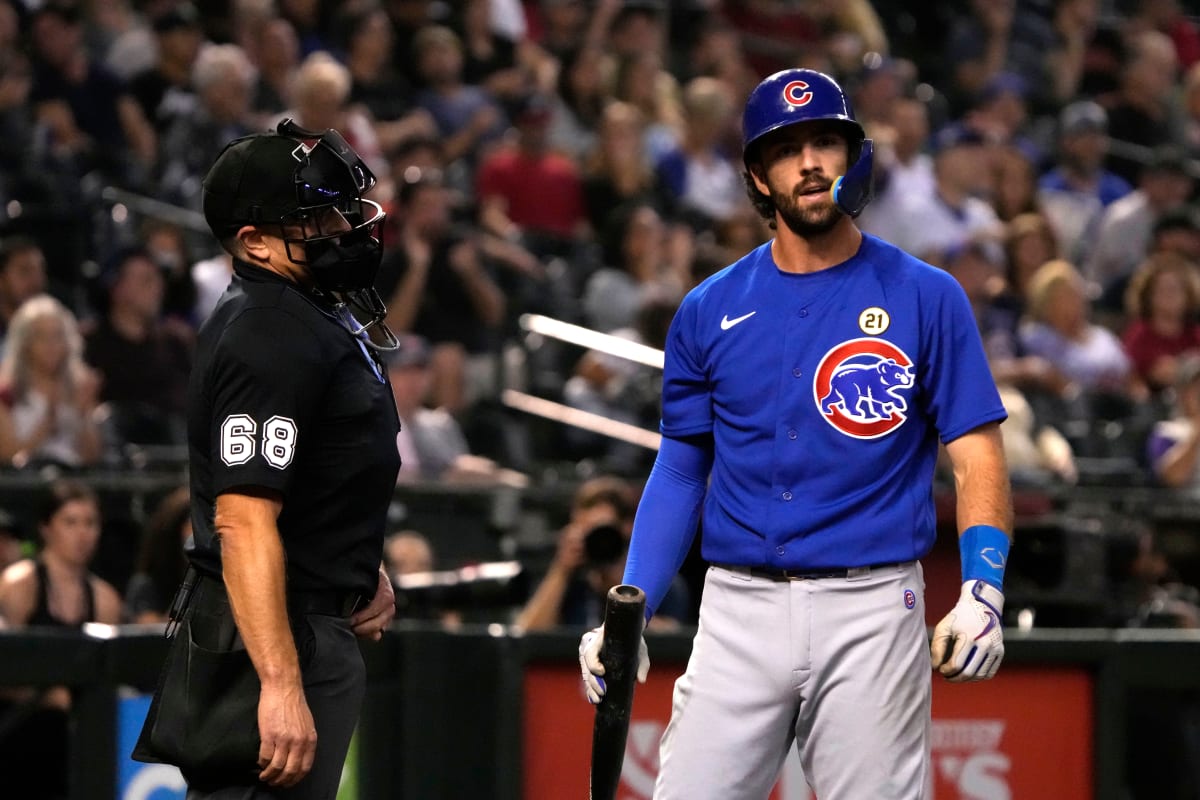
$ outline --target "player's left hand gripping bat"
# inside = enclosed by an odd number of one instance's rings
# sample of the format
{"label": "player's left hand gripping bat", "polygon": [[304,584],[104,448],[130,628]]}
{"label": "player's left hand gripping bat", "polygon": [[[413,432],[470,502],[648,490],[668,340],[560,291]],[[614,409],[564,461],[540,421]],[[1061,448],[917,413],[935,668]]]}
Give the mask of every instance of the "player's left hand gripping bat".
{"label": "player's left hand gripping bat", "polygon": [[635,586],[622,584],[610,589],[607,598],[604,625],[604,639],[599,658],[605,669],[604,680],[606,691],[596,709],[593,732],[590,790],[590,800],[614,800],[620,779],[635,687],[646,600],[643,590]]}

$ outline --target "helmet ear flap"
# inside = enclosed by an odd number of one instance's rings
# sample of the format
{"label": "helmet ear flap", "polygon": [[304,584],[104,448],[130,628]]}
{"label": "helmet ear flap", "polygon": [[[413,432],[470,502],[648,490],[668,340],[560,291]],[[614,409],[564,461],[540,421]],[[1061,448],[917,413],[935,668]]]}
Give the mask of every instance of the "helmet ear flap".
{"label": "helmet ear flap", "polygon": [[852,218],[858,217],[871,199],[872,192],[873,144],[872,139],[863,139],[858,158],[848,168],[846,174],[836,179],[831,189],[832,199],[839,209]]}

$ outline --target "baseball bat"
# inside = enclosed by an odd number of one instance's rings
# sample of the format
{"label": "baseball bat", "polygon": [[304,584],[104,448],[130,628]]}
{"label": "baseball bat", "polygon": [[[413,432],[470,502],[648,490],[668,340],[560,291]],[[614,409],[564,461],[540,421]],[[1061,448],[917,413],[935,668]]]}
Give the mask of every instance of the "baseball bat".
{"label": "baseball bat", "polygon": [[643,590],[635,586],[623,584],[612,587],[607,594],[604,624],[604,639],[599,658],[604,667],[605,695],[596,707],[593,734],[590,786],[590,800],[614,800],[620,779],[633,699],[646,599]]}

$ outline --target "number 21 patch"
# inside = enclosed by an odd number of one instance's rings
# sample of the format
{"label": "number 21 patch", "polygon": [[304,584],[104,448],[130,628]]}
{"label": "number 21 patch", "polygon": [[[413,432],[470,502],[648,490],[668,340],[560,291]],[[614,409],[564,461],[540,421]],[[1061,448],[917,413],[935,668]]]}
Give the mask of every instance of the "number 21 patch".
{"label": "number 21 patch", "polygon": [[[219,450],[222,461],[229,467],[247,463],[259,452],[257,435],[260,427],[253,418],[245,414],[231,414],[221,423]],[[281,416],[271,416],[261,427],[261,455],[271,467],[281,470],[286,468],[294,458],[297,436],[297,426],[292,419]]]}

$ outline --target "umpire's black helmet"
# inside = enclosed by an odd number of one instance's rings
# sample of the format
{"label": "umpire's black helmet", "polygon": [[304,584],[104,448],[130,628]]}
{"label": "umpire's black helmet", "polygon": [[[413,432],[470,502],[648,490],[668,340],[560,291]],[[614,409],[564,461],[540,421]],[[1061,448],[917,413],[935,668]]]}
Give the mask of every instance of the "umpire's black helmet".
{"label": "umpire's black helmet", "polygon": [[312,132],[301,129],[289,118],[279,123],[275,132],[256,134],[240,138],[228,144],[213,164],[203,182],[203,213],[215,236],[223,240],[244,225],[302,222],[311,211],[330,206],[358,212],[357,203],[376,183],[375,176],[357,154],[336,131]]}

